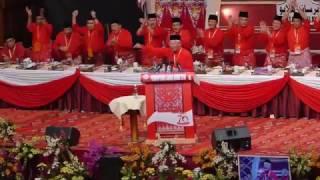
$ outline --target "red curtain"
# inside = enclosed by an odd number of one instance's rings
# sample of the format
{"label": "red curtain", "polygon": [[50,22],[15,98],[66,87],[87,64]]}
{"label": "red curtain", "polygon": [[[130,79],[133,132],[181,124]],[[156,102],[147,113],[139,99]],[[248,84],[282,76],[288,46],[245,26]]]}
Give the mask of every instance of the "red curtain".
{"label": "red curtain", "polygon": [[260,106],[268,102],[280,92],[284,87],[288,80],[287,76],[277,80],[275,80],[259,83],[244,85],[216,85],[204,82],[201,82],[199,86],[194,84],[193,89],[193,94],[198,100],[212,108],[222,111],[227,112],[247,112]]}
{"label": "red curtain", "polygon": [[4,82],[0,81],[0,99],[3,101],[19,107],[28,108],[34,108],[47,105],[62,96],[65,92],[71,88],[73,84],[77,81],[79,75],[79,71],[76,71],[73,75],[56,80],[41,84],[34,85],[28,86],[20,86],[16,85],[8,84]]}
{"label": "red curtain", "polygon": [[180,18],[182,22],[183,26],[183,28],[189,30],[191,34],[193,39],[195,39],[196,35],[196,30],[193,24],[193,20],[192,22],[191,16],[189,12],[188,8],[184,3],[182,10]]}
{"label": "red curtain", "polygon": [[172,19],[170,11],[168,7],[169,6],[165,6],[164,8],[162,17],[160,26],[168,30],[171,29],[172,23]]}
{"label": "red curtain", "polygon": [[320,103],[319,99],[320,95],[320,90],[305,85],[298,82],[293,79],[290,79],[289,83],[290,87],[293,91],[297,98],[301,100],[304,103],[317,112],[320,112]]}
{"label": "red curtain", "polygon": [[197,28],[202,29],[204,30],[205,28],[206,15],[206,11],[204,7],[202,7],[201,10],[198,21],[197,22]]}
{"label": "red curtain", "polygon": [[[132,95],[134,90],[134,86],[121,85],[117,85],[115,86],[101,83],[93,80],[84,76],[85,75],[80,75],[80,85],[85,88],[88,92],[90,94],[98,100],[106,104],[109,104],[109,102],[118,97]],[[138,87],[139,94],[144,94],[144,89],[143,85]]]}

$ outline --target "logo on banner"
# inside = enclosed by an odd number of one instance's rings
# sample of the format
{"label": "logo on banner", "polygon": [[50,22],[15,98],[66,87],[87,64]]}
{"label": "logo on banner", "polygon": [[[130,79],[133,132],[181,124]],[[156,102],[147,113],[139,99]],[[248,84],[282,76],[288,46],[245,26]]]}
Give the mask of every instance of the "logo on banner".
{"label": "logo on banner", "polygon": [[[285,12],[289,9],[289,5],[294,1],[296,1],[299,7],[300,8],[305,10],[305,12],[311,22],[313,19],[313,17],[317,16],[318,11],[319,13],[320,3],[318,2],[316,2],[312,0],[288,0],[283,3],[277,4],[277,8],[276,6],[277,11],[277,15],[283,16]],[[293,15],[293,11],[289,16],[289,19],[290,21]]]}
{"label": "logo on banner", "polygon": [[190,121],[187,115],[183,113],[182,112],[179,116],[178,114],[179,119],[177,123],[177,124],[182,126],[185,125],[189,124],[190,122]]}
{"label": "logo on banner", "polygon": [[183,113],[164,112],[155,112],[149,117],[147,125],[154,123],[155,122],[169,123],[168,124],[184,127],[187,126],[192,126],[194,125],[193,120],[193,113],[191,109],[190,111]]}

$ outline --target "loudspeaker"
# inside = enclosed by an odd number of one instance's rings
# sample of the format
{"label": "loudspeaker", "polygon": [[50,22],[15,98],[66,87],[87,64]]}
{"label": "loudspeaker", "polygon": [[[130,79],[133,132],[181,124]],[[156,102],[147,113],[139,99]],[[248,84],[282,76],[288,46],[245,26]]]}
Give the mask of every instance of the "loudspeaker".
{"label": "loudspeaker", "polygon": [[221,148],[221,141],[228,142],[229,147],[235,150],[235,151],[244,150],[250,150],[251,148],[251,137],[248,128],[245,126],[240,126],[242,127],[225,128],[219,129],[215,129],[213,133],[212,134],[212,147],[219,151]]}
{"label": "loudspeaker", "polygon": [[123,161],[120,159],[120,155],[109,155],[101,158],[97,163],[97,167],[98,167],[95,172],[95,177],[93,177],[93,179],[98,180],[121,180],[121,169],[123,165]]}
{"label": "loudspeaker", "polygon": [[50,126],[46,128],[45,134],[48,136],[56,138],[61,138],[65,140],[69,143],[69,146],[76,146],[79,142],[80,137],[80,133],[79,130],[73,127],[60,127]]}

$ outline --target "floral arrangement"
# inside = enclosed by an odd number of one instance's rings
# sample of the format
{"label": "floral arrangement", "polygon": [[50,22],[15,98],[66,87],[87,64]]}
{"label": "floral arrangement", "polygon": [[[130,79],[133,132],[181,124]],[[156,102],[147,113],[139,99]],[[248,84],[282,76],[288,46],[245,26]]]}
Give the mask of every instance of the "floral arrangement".
{"label": "floral arrangement", "polygon": [[186,159],[183,156],[176,152],[176,148],[175,145],[174,145],[169,142],[164,142],[160,144],[160,151],[155,154],[153,158],[152,156],[152,164],[156,167],[157,167],[158,174],[160,175],[160,179],[166,179],[169,177],[174,176],[174,169],[178,167],[180,165],[186,163]]}
{"label": "floral arrangement", "polygon": [[70,158],[70,161],[56,162],[56,164],[50,166],[44,163],[42,163],[38,164],[38,168],[41,173],[41,177],[42,179],[55,180],[60,180],[64,179],[69,180],[84,180],[88,175],[88,173],[83,163],[79,161],[77,157],[72,155]]}
{"label": "floral arrangement", "polygon": [[6,120],[2,118],[0,118],[0,141],[1,139],[5,141],[10,140],[12,140],[12,138],[15,134],[15,130],[16,128],[14,124],[13,123]]}
{"label": "floral arrangement", "polygon": [[[237,160],[237,155],[234,151],[233,149],[229,148],[228,143],[226,142],[222,142],[221,147],[222,148],[217,151],[210,149],[204,150],[194,157],[193,160],[197,165],[199,165],[203,173],[207,173],[205,178],[209,178],[209,174],[214,175],[212,176],[216,179],[236,179],[238,175]],[[205,175],[202,175],[203,179]]]}
{"label": "floral arrangement", "polygon": [[84,154],[84,158],[85,164],[90,174],[93,174],[98,165],[97,163],[101,158],[102,157],[109,154],[113,154],[117,151],[115,148],[111,148],[103,146],[104,145],[99,144],[95,141],[91,141],[89,144],[89,151]]}
{"label": "floral arrangement", "polygon": [[46,153],[45,151],[43,154],[45,156],[53,156],[53,161],[50,165],[50,163],[40,163],[37,167],[41,173],[41,179],[56,180],[66,179],[75,180],[83,180],[88,176],[88,172],[86,168],[85,167],[84,163],[80,162],[78,158],[72,154],[70,150],[67,142],[61,139],[57,138],[50,137],[46,137],[47,143]]}
{"label": "floral arrangement", "polygon": [[156,171],[155,170],[151,165],[152,154],[149,146],[144,144],[130,144],[129,147],[129,154],[120,158],[124,161],[124,165],[122,168],[121,172],[123,175],[122,180],[128,179],[141,179],[154,176]]}
{"label": "floral arrangement", "polygon": [[36,155],[40,155],[42,153],[40,149],[35,147],[36,143],[41,139],[37,137],[34,137],[30,142],[26,141],[22,142],[18,141],[16,142],[16,146],[11,149],[10,150],[11,153],[15,155],[15,159],[21,162],[22,162],[22,168],[23,170],[26,166],[29,160],[33,159]]}
{"label": "floral arrangement", "polygon": [[208,149],[201,151],[199,154],[193,157],[193,162],[194,162],[200,166],[202,170],[214,168],[215,166],[215,161],[217,157],[217,152],[215,150],[211,149]]}
{"label": "floral arrangement", "polygon": [[238,160],[236,152],[231,148],[229,148],[229,146],[227,142],[222,142],[221,145],[221,149],[218,149],[218,155],[215,159],[216,168],[216,172],[217,176],[223,177],[225,179],[236,179],[238,176]]}
{"label": "floral arrangement", "polygon": [[12,154],[9,153],[11,152],[4,150],[0,150],[0,179],[11,180],[21,180],[23,179],[20,168],[19,161],[16,160]]}
{"label": "floral arrangement", "polygon": [[302,179],[306,177],[311,170],[312,160],[312,153],[302,154],[298,153],[295,148],[289,151],[289,160],[290,164],[291,172],[293,176],[299,179]]}

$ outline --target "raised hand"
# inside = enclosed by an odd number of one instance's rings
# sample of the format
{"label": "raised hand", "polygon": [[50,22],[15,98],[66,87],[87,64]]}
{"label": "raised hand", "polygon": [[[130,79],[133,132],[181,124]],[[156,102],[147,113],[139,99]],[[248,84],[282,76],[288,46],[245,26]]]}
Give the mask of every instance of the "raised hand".
{"label": "raised hand", "polygon": [[92,18],[96,19],[96,13],[93,9],[90,13],[92,17]]}
{"label": "raised hand", "polygon": [[260,23],[260,31],[263,32],[267,32],[267,26],[265,22],[264,21],[260,21],[259,25]]}
{"label": "raised hand", "polygon": [[45,9],[44,8],[40,8],[40,15],[44,17]]}
{"label": "raised hand", "polygon": [[79,15],[79,11],[78,10],[74,10],[72,13],[72,14],[73,17],[77,17]]}
{"label": "raised hand", "polygon": [[139,18],[139,22],[141,23],[141,26],[143,26],[147,24],[147,23],[146,19],[142,18]]}
{"label": "raised hand", "polygon": [[230,28],[234,23],[233,17],[230,15],[228,18],[227,23],[228,21],[228,27]]}
{"label": "raised hand", "polygon": [[197,28],[197,33],[200,38],[203,38],[204,36],[204,31],[201,29]]}
{"label": "raised hand", "polygon": [[27,6],[26,5],[25,9],[28,16],[32,16],[32,10]]}

